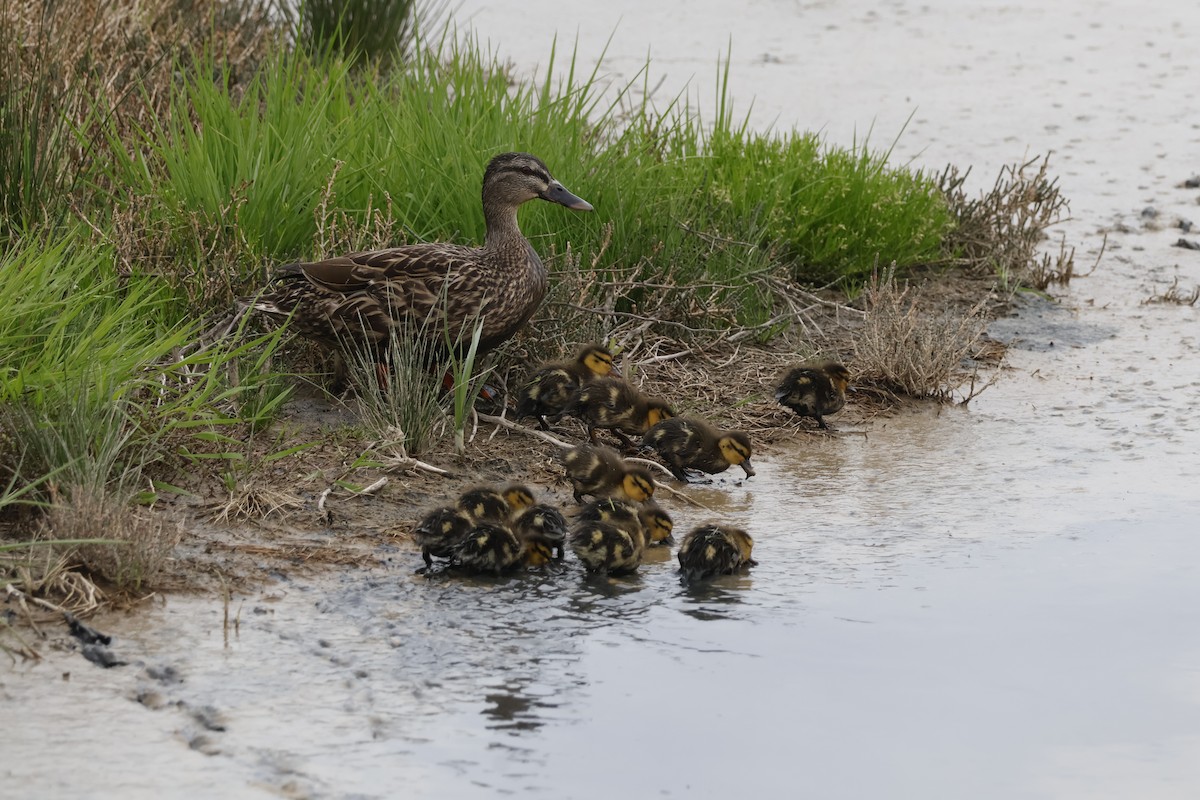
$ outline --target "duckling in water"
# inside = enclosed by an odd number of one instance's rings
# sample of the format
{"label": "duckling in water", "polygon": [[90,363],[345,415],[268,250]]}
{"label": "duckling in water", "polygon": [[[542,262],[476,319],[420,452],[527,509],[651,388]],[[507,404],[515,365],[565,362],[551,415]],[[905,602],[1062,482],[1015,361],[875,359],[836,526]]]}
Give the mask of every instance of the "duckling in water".
{"label": "duckling in water", "polygon": [[532,491],[522,484],[511,484],[499,490],[489,487],[478,487],[465,491],[457,500],[457,507],[469,516],[472,522],[488,522],[504,524],[517,512],[534,504],[535,500]]}
{"label": "duckling in water", "polygon": [[497,575],[517,565],[524,555],[524,544],[507,526],[490,522],[479,522],[453,547],[452,561],[466,569],[479,572],[491,572]]}
{"label": "duckling in water", "polygon": [[421,547],[423,559],[426,565],[425,569],[432,567],[432,558],[449,559],[453,557],[454,548],[471,530],[473,523],[470,517],[458,508],[446,506],[434,509],[425,515],[418,523],[412,533],[415,543]]}
{"label": "duckling in water", "polygon": [[549,363],[540,367],[531,375],[521,393],[515,412],[515,417],[518,421],[529,416],[535,416],[542,430],[550,430],[546,417],[557,417],[561,415],[575,392],[587,381],[606,376],[614,371],[612,354],[600,344],[589,344],[580,349],[574,361]]}
{"label": "duckling in water", "polygon": [[536,500],[531,489],[523,484],[514,483],[507,485],[500,490],[501,495],[508,505],[510,518],[524,510],[532,507],[536,504]]}
{"label": "duckling in water", "polygon": [[[603,520],[579,519],[567,539],[572,551],[589,572],[605,574],[630,572],[636,570],[641,563],[646,544],[643,530],[635,510],[621,501],[616,501],[609,511],[610,515]],[[595,513],[604,514],[603,510],[596,508]],[[601,501],[593,506],[601,506],[606,501]]]}
{"label": "duckling in water", "polygon": [[821,429],[829,429],[822,416],[836,413],[844,407],[850,375],[849,370],[842,364],[832,361],[802,365],[788,371],[783,377],[774,394],[776,401],[803,417],[813,417]]}
{"label": "duckling in water", "polygon": [[581,445],[565,451],[561,457],[568,476],[573,483],[575,500],[581,503],[584,495],[599,497],[614,496],[636,502],[643,502],[653,495],[655,486],[653,478],[647,470],[626,463],[617,452],[608,447]]}
{"label": "duckling in water", "polygon": [[674,539],[672,535],[674,523],[670,515],[653,501],[646,501],[638,513],[645,535],[647,547],[674,545]]}
{"label": "duckling in water", "polygon": [[513,531],[525,545],[524,560],[527,566],[541,566],[553,559],[562,560],[568,525],[566,519],[558,509],[546,504],[536,504],[527,508],[516,516],[512,524]]}
{"label": "duckling in water", "polygon": [[567,403],[563,413],[578,417],[586,424],[590,443],[596,444],[596,430],[601,429],[611,430],[628,448],[634,447],[626,434],[643,434],[647,429],[660,421],[674,416],[674,410],[662,399],[648,397],[621,379],[614,377],[596,378],[581,386]]}
{"label": "duckling in water", "polygon": [[756,562],[751,557],[753,541],[748,532],[735,527],[713,524],[706,524],[695,529],[684,537],[677,555],[683,580],[687,582],[698,580],[717,574],[731,574],[744,567],[756,566]]}
{"label": "duckling in water", "polygon": [[740,465],[748,478],[755,473],[750,463],[751,447],[748,435],[740,431],[720,431],[700,419],[675,417],[660,422],[649,429],[643,438],[642,446],[653,448],[666,462],[677,479],[688,482],[686,469],[693,469],[712,474],[723,472],[731,465]]}

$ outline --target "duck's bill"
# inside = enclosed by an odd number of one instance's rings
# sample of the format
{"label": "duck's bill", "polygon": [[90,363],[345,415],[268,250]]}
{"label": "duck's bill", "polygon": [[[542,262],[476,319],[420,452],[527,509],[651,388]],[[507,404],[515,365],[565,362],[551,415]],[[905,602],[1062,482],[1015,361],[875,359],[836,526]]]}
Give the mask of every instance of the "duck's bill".
{"label": "duck's bill", "polygon": [[581,211],[592,211],[593,207],[590,203],[571,193],[560,184],[555,182],[542,194],[542,198],[548,201],[560,204],[572,210]]}
{"label": "duck's bill", "polygon": [[742,461],[740,465],[744,471],[747,477],[751,477],[756,474],[753,468],[750,463],[749,459]]}

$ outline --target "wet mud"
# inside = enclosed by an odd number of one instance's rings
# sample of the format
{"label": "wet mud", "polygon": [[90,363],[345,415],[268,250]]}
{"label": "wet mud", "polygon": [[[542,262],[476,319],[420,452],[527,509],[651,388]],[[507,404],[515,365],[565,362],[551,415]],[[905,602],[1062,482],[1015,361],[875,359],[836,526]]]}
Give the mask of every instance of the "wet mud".
{"label": "wet mud", "polygon": [[656,551],[632,577],[589,578],[574,561],[500,579],[417,573],[421,556],[406,542],[362,534],[358,562],[314,570],[281,570],[268,585],[219,595],[172,595],[137,610],[89,619],[121,666],[100,669],[69,639],[40,662],[0,667],[0,701],[9,720],[0,760],[0,796],[547,798],[758,796],[1052,798],[1190,798],[1200,783],[1199,541],[1194,535],[1200,484],[1200,311],[1192,306],[1146,302],[1178,278],[1185,287],[1200,283],[1200,255],[1176,246],[1174,220],[1199,213],[1197,191],[1181,185],[1195,171],[1198,55],[1187,33],[1200,27],[1200,10],[1152,14],[1130,1],[1044,9],[1040,4],[885,3],[868,11],[834,3],[753,2],[735,20],[718,4],[626,4],[568,10],[538,0],[513,19],[498,7],[466,2],[461,15],[526,70],[545,54],[528,45],[580,32],[580,59],[593,59],[620,16],[609,67],[619,75],[640,65],[653,32],[651,55],[674,87],[707,79],[733,31],[735,97],[760,125],[822,127],[839,143],[872,126],[880,143],[916,111],[895,152],[931,166],[972,164],[984,184],[1003,164],[1052,149],[1075,216],[1063,229],[1084,267],[1106,246],[1099,269],[1049,298],[1026,294],[988,332],[1010,346],[993,384],[966,407],[919,405],[863,422],[833,418],[835,436],[798,434],[757,462],[754,479],[728,474],[686,491],[711,511],[664,499],[681,530],[715,517],[752,531],[758,567],[692,587],[680,585],[672,552]]}

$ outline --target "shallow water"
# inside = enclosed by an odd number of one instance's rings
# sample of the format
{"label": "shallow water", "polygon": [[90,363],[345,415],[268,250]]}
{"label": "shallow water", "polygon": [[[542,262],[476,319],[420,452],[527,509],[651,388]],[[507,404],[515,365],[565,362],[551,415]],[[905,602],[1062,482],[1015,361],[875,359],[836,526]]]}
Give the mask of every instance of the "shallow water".
{"label": "shallow water", "polygon": [[[148,614],[99,620],[128,666],[102,671],[69,652],[0,672],[0,706],[11,721],[0,748],[0,797],[310,796],[319,797],[716,797],[738,792],[767,797],[1191,798],[1200,784],[1200,542],[1193,533],[1200,506],[1200,367],[1196,308],[1141,304],[1178,274],[1186,288],[1200,281],[1200,254],[1173,248],[1172,217],[1194,213],[1197,192],[1175,188],[1196,169],[1198,52],[1186,35],[1200,27],[1200,9],[1150,13],[1140,4],[921,4],[752,2],[734,20],[716,3],[607,3],[604,10],[535,1],[518,20],[476,1],[462,10],[523,69],[544,56],[551,31],[581,35],[581,59],[592,59],[620,16],[608,67],[620,75],[638,67],[651,41],[655,66],[668,72],[667,97],[693,74],[699,91],[733,32],[735,98],[755,105],[755,122],[822,127],[839,143],[872,125],[888,137],[918,109],[896,152],[932,166],[972,164],[987,181],[1003,163],[1051,148],[1077,218],[1066,229],[1085,263],[1101,246],[1097,228],[1124,220],[1095,276],[1076,279],[1057,303],[1030,298],[990,333],[1014,343],[998,380],[966,408],[915,409],[833,437],[799,436],[794,453],[758,463],[758,477],[694,489],[697,497],[755,533],[758,568],[691,591],[680,586],[665,552],[628,579],[588,580],[571,563],[560,573],[493,580],[416,576],[417,554],[399,548],[387,568],[277,584],[234,603],[239,625],[225,639],[221,600],[173,598]],[[673,507],[683,529],[703,516]],[[1148,228],[1138,214],[1148,204],[1160,211]]]}

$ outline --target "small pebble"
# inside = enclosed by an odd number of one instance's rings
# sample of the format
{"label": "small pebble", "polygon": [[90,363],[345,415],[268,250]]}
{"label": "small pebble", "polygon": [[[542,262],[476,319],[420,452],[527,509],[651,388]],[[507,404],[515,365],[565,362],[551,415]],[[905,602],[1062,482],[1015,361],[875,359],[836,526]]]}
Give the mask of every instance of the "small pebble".
{"label": "small pebble", "polygon": [[1141,210],[1141,217],[1145,219],[1153,219],[1157,217],[1159,213],[1155,207],[1151,206],[1147,206]]}

